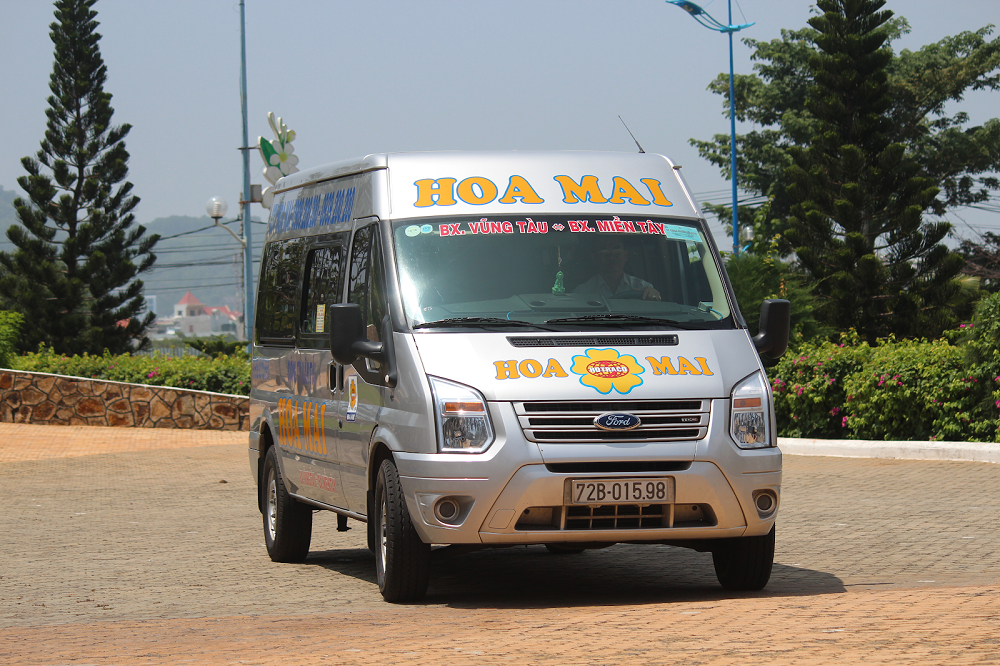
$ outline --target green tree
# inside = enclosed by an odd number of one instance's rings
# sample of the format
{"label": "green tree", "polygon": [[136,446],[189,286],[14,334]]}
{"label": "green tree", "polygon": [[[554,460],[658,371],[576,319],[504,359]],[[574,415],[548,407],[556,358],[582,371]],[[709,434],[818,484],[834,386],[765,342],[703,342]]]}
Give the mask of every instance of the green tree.
{"label": "green tree", "polygon": [[0,254],[0,294],[26,317],[19,346],[30,351],[43,342],[61,353],[120,353],[149,344],[145,334],[155,315],[139,316],[143,306],[143,282],[136,277],[151,268],[156,259],[152,251],[159,236],[146,236],[144,227],[135,224],[133,212],[139,201],[127,180],[129,156],[124,141],[131,125],[112,125],[111,94],[103,91],[108,71],[99,52],[95,0],[57,0],[50,35],[55,47],[48,102],[46,132],[36,156],[21,159],[27,175],[17,179],[29,200],[18,198],[14,203],[20,225],[11,225],[6,235],[17,249]]}
{"label": "green tree", "polygon": [[[1000,64],[1000,41],[985,42],[991,28],[950,38],[914,53],[894,54],[887,44],[907,29],[905,21],[893,19],[883,0],[824,0],[817,3],[821,13],[809,20],[810,28],[760,46],[754,57],[766,62],[757,68],[763,77],[744,77],[737,95],[740,110],[766,128],[744,139],[747,164],[745,186],[771,198],[766,216],[753,209],[741,210],[741,218],[758,218],[754,235],[763,241],[780,236],[784,252],[796,251],[799,263],[818,283],[816,293],[828,302],[822,310],[829,322],[842,330],[855,327],[869,342],[891,333],[903,336],[935,336],[972,310],[968,295],[956,279],[964,261],[940,243],[950,231],[948,223],[924,221],[924,212],[941,213],[949,207],[986,199],[997,184],[992,177],[972,177],[1000,164],[1000,121],[962,131],[965,115],[943,116],[946,101],[960,98],[967,88],[997,87]],[[920,72],[920,66],[950,69],[945,78]],[[718,137],[714,144],[698,143],[701,152],[711,158],[719,145]],[[979,142],[979,154],[962,159]]]}
{"label": "green tree", "polygon": [[818,317],[823,302],[813,294],[815,284],[810,284],[804,275],[796,271],[792,265],[782,261],[775,255],[762,255],[743,252],[739,255],[728,255],[726,263],[726,270],[732,284],[740,309],[752,335],[758,333],[761,306],[764,300],[774,298],[787,299],[791,302],[790,324],[790,343],[792,347],[814,339],[830,337],[834,332],[832,328],[821,323]]}
{"label": "green tree", "polygon": [[[986,203],[1000,187],[994,172],[1000,170],[1000,119],[992,119],[978,126],[970,126],[965,112],[946,113],[948,102],[960,102],[968,91],[1000,89],[1000,38],[991,39],[992,24],[973,32],[964,32],[913,51],[890,52],[884,67],[889,101],[885,114],[890,121],[884,130],[892,143],[903,143],[909,156],[917,158],[919,173],[941,189],[928,210],[938,216],[955,207]],[[791,182],[786,170],[793,162],[788,149],[798,146],[808,147],[817,135],[817,118],[805,102],[815,82],[811,59],[819,53],[815,26],[797,30],[782,30],[782,38],[769,41],[743,40],[752,50],[755,75],[735,75],[736,111],[738,120],[752,123],[757,128],[737,137],[739,184],[744,191],[769,197],[769,214],[760,217],[759,205],[740,206],[740,226],[750,225],[756,231],[752,249],[767,252],[774,237],[785,234],[791,205],[786,189]],[[710,141],[690,140],[703,157],[716,164],[727,178],[730,174],[730,135],[720,133]],[[886,34],[886,47],[910,30],[904,17],[887,18],[878,28]],[[721,74],[708,88],[724,98],[724,114],[729,113],[729,74]],[[722,205],[705,206],[725,222],[731,219],[730,207]],[[783,252],[791,252],[791,247],[784,243]]]}

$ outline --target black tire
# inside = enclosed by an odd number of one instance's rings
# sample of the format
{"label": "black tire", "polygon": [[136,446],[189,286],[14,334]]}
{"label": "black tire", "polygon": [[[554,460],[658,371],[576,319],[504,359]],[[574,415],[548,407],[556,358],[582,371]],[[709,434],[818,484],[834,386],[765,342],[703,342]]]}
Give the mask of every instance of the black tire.
{"label": "black tire", "polygon": [[413,525],[407,509],[395,465],[391,460],[384,460],[380,466],[376,484],[373,520],[376,528],[375,558],[379,590],[385,600],[394,603],[418,601],[424,597],[428,586],[430,567],[430,545],[422,542]]}
{"label": "black tire", "polygon": [[584,552],[585,548],[576,546],[559,544],[544,544],[549,553],[560,555],[579,554]]}
{"label": "black tire", "polygon": [[775,538],[775,530],[773,526],[768,534],[761,536],[742,537],[723,540],[713,551],[713,561],[719,583],[726,589],[734,591],[756,591],[764,588],[770,577],[774,558]]}
{"label": "black tire", "polygon": [[260,490],[262,497],[264,535],[268,553],[272,561],[288,563],[303,562],[307,557],[311,540],[313,508],[297,501],[289,495],[282,478],[278,464],[276,447],[272,446],[266,454],[262,474],[262,484]]}

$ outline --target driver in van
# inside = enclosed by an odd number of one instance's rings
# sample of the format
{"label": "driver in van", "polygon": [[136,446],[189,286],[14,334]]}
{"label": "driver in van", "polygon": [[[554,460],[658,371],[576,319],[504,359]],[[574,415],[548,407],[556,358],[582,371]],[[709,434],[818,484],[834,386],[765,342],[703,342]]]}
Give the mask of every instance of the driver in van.
{"label": "driver in van", "polygon": [[660,300],[661,296],[651,283],[623,272],[628,259],[628,252],[621,238],[613,238],[602,247],[595,247],[591,254],[595,275],[575,288],[574,293],[599,295],[605,298],[613,298],[629,292],[640,294],[643,300]]}

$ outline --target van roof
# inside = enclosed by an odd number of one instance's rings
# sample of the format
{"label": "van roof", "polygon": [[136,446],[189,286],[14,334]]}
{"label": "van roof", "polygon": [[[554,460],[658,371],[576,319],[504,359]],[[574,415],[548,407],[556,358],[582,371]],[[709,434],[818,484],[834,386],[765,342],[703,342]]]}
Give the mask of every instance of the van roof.
{"label": "van roof", "polygon": [[[568,185],[579,186],[587,178],[599,178],[599,183],[595,198],[611,199],[620,185],[625,207],[633,207],[629,195],[634,190],[640,205],[634,207],[636,213],[661,214],[689,218],[701,218],[700,208],[692,196],[676,166],[665,156],[652,153],[589,151],[435,151],[419,152],[378,153],[318,166],[284,177],[277,182],[274,191],[279,192],[342,177],[388,169],[393,214],[440,215],[447,211],[438,206],[414,206],[419,195],[417,182],[430,183],[436,194],[440,184],[437,179],[459,183],[466,179],[479,182],[487,180],[490,188],[496,187],[498,195],[494,204],[466,206],[460,197],[456,206],[449,206],[447,212],[453,215],[465,209],[487,212],[497,207],[509,209],[513,199],[502,200],[506,191],[528,181],[549,213],[563,209],[592,208],[593,199],[582,206],[570,206],[573,195],[567,193]],[[659,193],[649,190],[643,183],[651,179],[658,183]],[[607,210],[610,203],[599,207]],[[667,201],[666,207],[657,203]]]}

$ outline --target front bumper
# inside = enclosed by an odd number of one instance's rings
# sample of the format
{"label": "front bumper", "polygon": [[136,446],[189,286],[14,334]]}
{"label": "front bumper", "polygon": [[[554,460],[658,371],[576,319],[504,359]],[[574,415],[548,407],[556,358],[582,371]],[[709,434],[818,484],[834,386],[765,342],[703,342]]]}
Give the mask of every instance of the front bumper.
{"label": "front bumper", "polygon": [[[569,542],[592,542],[678,541],[766,534],[774,523],[778,503],[764,516],[754,507],[753,493],[768,489],[780,498],[781,452],[775,448],[747,451],[739,450],[729,437],[723,415],[728,413],[726,400],[714,400],[707,436],[701,440],[636,444],[579,444],[539,445],[525,439],[511,403],[490,403],[497,440],[483,455],[395,453],[404,493],[416,529],[425,542],[440,544],[528,544]],[[671,476],[675,484],[674,502],[662,505],[606,505],[595,509],[568,505],[564,500],[567,480],[591,478],[638,479]],[[660,463],[668,471],[628,472],[614,471],[614,463],[641,461]],[[438,499],[452,497],[460,508],[446,523],[433,509]],[[561,471],[574,462],[607,463],[608,472]]]}

